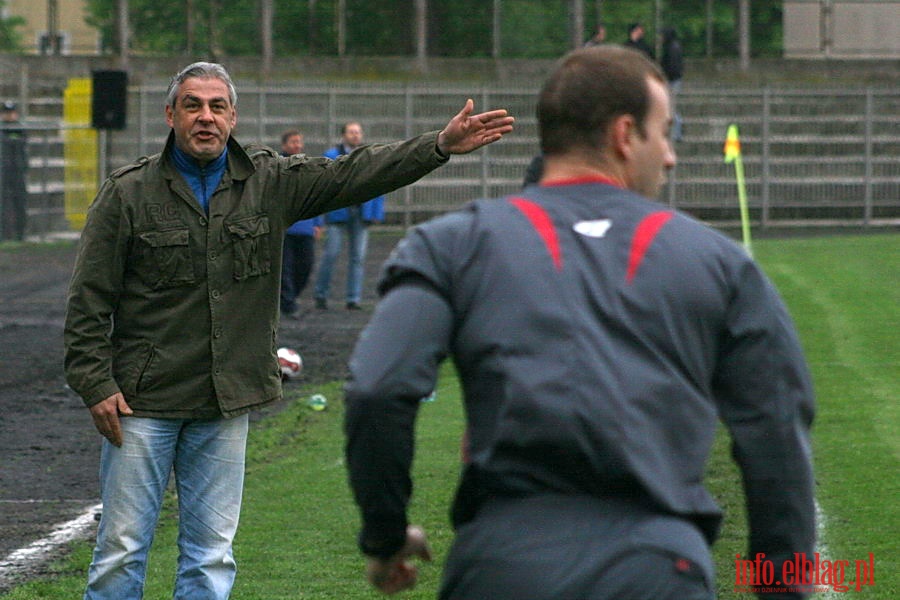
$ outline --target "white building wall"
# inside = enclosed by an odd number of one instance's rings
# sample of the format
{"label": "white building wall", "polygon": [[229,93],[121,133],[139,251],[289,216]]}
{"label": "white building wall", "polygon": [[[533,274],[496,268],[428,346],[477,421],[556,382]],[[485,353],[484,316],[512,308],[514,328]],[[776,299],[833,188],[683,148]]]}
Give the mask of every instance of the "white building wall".
{"label": "white building wall", "polygon": [[785,0],[783,13],[784,27],[784,52],[786,58],[842,58],[853,59],[874,58],[881,59],[900,58],[900,0]]}

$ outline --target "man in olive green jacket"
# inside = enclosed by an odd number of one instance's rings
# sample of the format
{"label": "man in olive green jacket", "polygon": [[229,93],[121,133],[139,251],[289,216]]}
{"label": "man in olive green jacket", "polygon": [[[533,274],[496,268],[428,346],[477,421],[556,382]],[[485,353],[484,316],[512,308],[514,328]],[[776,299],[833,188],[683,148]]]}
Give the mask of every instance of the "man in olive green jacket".
{"label": "man in olive green jacket", "polygon": [[281,399],[280,371],[275,356],[281,252],[284,231],[293,222],[368,199],[411,183],[446,162],[450,154],[470,152],[511,132],[513,119],[502,110],[473,115],[471,99],[443,130],[394,144],[368,146],[335,161],[298,155],[282,157],[267,147],[241,147],[230,134],[237,121],[235,89],[228,72],[215,63],[194,63],[173,78],[166,101],[166,120],[172,131],[162,153],[117,170],[106,180],[88,213],[69,293],[65,331],[67,381],[89,408],[98,431],[105,437],[101,454],[101,493],[104,507],[84,598],[141,598],[149,548],[167,481],[174,466],[180,506],[179,564],[175,585],[175,598],[228,598],[236,569],[231,548],[240,510],[248,411]]}

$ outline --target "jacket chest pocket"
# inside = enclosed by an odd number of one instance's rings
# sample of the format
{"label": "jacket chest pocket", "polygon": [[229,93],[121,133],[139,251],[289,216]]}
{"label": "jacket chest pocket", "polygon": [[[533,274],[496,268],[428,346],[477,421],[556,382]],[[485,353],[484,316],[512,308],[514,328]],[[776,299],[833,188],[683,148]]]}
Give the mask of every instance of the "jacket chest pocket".
{"label": "jacket chest pocket", "polygon": [[139,270],[140,277],[149,285],[155,289],[165,288],[191,284],[195,282],[195,276],[190,249],[188,228],[159,231],[149,231],[138,234],[138,238],[143,246],[141,254],[145,262]]}
{"label": "jacket chest pocket", "polygon": [[233,275],[236,280],[241,280],[269,273],[271,269],[270,230],[269,217],[262,215],[251,217],[224,223],[224,227],[229,237],[233,247]]}

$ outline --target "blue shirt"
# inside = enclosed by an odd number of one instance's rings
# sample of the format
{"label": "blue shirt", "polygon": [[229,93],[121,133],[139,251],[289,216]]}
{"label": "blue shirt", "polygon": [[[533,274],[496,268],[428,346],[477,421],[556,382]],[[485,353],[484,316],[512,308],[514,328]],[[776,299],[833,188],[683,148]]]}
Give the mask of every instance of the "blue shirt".
{"label": "blue shirt", "polygon": [[189,185],[195,197],[205,213],[209,212],[208,208],[209,198],[220,183],[226,167],[227,159],[227,147],[217,159],[201,167],[196,159],[182,151],[177,146],[173,146],[173,159],[176,167]]}
{"label": "blue shirt", "polygon": [[315,228],[323,225],[323,219],[321,215],[313,218],[300,220],[294,223],[287,229],[286,235],[305,236],[313,236],[315,233]]}

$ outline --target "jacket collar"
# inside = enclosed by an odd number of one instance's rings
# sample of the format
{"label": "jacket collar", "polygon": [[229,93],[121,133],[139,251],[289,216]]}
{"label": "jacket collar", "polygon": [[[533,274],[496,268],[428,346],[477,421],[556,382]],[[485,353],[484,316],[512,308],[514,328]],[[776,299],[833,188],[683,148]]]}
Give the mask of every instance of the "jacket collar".
{"label": "jacket collar", "polygon": [[[251,159],[233,136],[229,136],[227,143],[227,164],[226,171],[230,176],[232,180],[245,180],[255,173],[256,169]],[[168,179],[175,179],[177,172],[172,155],[174,147],[174,132],[170,131],[164,148],[161,155],[161,168],[164,176]]]}

